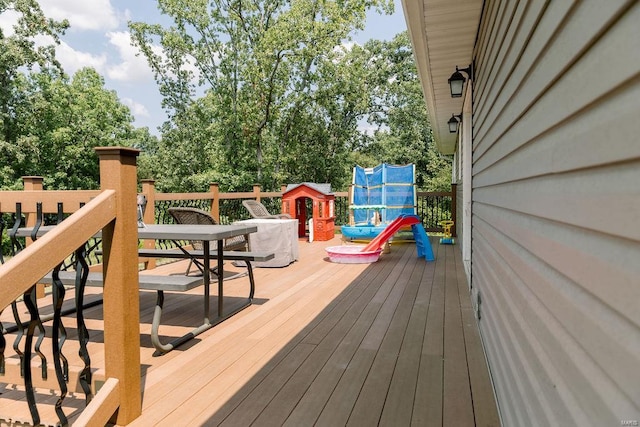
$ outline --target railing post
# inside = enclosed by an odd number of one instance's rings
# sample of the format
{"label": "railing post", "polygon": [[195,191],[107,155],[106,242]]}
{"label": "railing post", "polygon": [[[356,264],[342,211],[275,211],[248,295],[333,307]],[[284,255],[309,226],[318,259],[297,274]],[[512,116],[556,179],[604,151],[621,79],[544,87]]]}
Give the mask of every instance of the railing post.
{"label": "railing post", "polygon": [[[23,176],[22,178],[24,191],[43,191],[43,177],[37,176]],[[35,226],[36,222],[36,212],[25,212],[26,219],[25,222],[26,227],[31,228]],[[41,298],[45,297],[45,291],[44,284],[37,284],[36,289],[36,298],[40,299]],[[34,241],[29,237],[25,237],[25,244],[26,246],[30,245]]]}
{"label": "railing post", "polygon": [[[151,179],[141,180],[142,188],[142,193],[146,198],[147,203],[143,218],[145,224],[155,224],[155,180]],[[156,267],[156,258],[146,258],[144,261],[145,269],[152,269]],[[155,248],[155,240],[145,239],[142,246],[147,249],[151,249]]]}
{"label": "railing post", "polygon": [[219,199],[219,183],[210,183],[210,193],[212,193],[211,206],[211,214],[214,219],[219,223],[220,223]]}
{"label": "railing post", "polygon": [[255,200],[259,202],[261,201],[260,193],[261,191],[261,185],[259,184],[254,184],[253,187],[253,192]]}
{"label": "railing post", "polygon": [[454,222],[454,224],[451,231],[452,235],[452,237],[457,237],[457,227],[458,223],[457,218],[457,184],[453,183],[451,185],[452,200],[451,207],[451,218]]}
{"label": "railing post", "polygon": [[[22,178],[24,191],[43,191],[43,177],[37,176],[23,176]],[[26,221],[25,222],[26,227],[33,227],[36,222],[36,212],[25,212]],[[26,241],[26,246],[33,242],[31,238],[27,236]]]}
{"label": "railing post", "polygon": [[119,380],[119,407],[115,422],[119,425],[127,425],[141,414],[141,398],[139,306],[138,277],[136,197],[137,193],[136,160],[140,150],[121,147],[96,147],[100,160],[100,174],[101,190],[112,189],[116,191],[116,218],[102,230],[104,261],[103,267],[104,283],[103,293],[105,372],[107,378],[115,378]]}
{"label": "railing post", "polygon": [[349,187],[348,192],[347,200],[348,222],[349,226],[355,226],[355,221],[354,212],[353,210],[349,208],[352,198],[353,200],[353,195],[354,187],[352,183]]}
{"label": "railing post", "polygon": [[147,207],[144,213],[143,219],[146,224],[155,224],[155,180],[151,179],[141,179],[142,189],[142,193],[145,197],[147,202]]}
{"label": "railing post", "polygon": [[281,199],[281,213],[283,213],[290,214],[292,218],[295,217],[295,213],[291,214],[289,205],[288,201],[286,204],[282,196],[286,191],[287,187],[288,186],[283,184],[282,186],[281,184],[281,195],[280,193]]}

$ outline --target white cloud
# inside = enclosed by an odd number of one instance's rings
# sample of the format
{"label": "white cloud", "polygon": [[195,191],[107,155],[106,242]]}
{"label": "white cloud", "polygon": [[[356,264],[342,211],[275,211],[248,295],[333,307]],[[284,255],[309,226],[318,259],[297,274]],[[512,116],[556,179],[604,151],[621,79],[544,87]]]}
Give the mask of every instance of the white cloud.
{"label": "white cloud", "polygon": [[[120,31],[118,32],[110,32],[106,34],[110,44],[114,46],[118,52],[120,59],[119,63],[107,67],[106,74],[110,79],[123,82],[145,82],[154,81],[153,73],[146,60],[145,55],[140,54],[137,47],[132,46],[129,31]],[[192,72],[194,77],[192,81],[197,82],[199,71],[195,63],[195,57],[188,55],[182,65],[183,70]],[[159,45],[154,45],[150,48],[161,58],[166,58],[162,49]]]}
{"label": "white cloud", "polygon": [[[200,71],[196,65],[196,59],[192,55],[188,55],[185,59],[181,67],[182,70],[186,71],[191,72],[193,76],[193,80],[194,84],[197,82],[200,75]],[[214,55],[214,62],[219,64],[219,56],[216,52]]]}
{"label": "white cloud", "polygon": [[122,103],[129,107],[132,113],[136,117],[150,117],[150,114],[147,108],[142,104],[136,102],[130,98],[125,97],[121,99]]}
{"label": "white cloud", "polygon": [[359,43],[350,41],[343,41],[343,43],[341,45],[342,50],[346,52],[347,52],[352,50],[354,46],[361,46]]}
{"label": "white cloud", "polygon": [[359,43],[350,41],[344,41],[339,45],[338,45],[333,48],[333,52],[335,56],[332,63],[337,63],[346,56],[346,54],[352,50],[356,46],[361,46]]}
{"label": "white cloud", "polygon": [[0,14],[0,27],[2,30],[5,37],[10,37],[15,33],[13,27],[17,23],[19,16],[18,12],[13,11],[9,10]]}
{"label": "white cloud", "polygon": [[370,124],[365,121],[359,121],[358,124],[357,128],[360,133],[365,134],[369,136],[374,136],[375,132],[379,130],[379,127],[375,125]]}
{"label": "white cloud", "polygon": [[[107,62],[107,58],[105,53],[95,54],[80,51],[75,49],[62,40],[56,48],[56,58],[61,64],[65,72],[70,76],[71,76],[78,70],[85,67],[92,67],[102,74]],[[38,46],[53,44],[53,42],[51,38],[47,36],[37,36],[34,43]]]}
{"label": "white cloud", "polygon": [[106,35],[110,42],[117,50],[120,57],[120,62],[115,65],[109,66],[106,71],[108,77],[114,80],[128,82],[145,81],[152,80],[153,76],[144,56],[138,54],[138,48],[131,45],[130,33],[125,31],[119,32],[110,32]]}
{"label": "white cloud", "polygon": [[45,16],[57,20],[68,19],[71,26],[70,30],[106,30],[118,28],[120,22],[120,18],[109,0],[42,0],[39,2]]}

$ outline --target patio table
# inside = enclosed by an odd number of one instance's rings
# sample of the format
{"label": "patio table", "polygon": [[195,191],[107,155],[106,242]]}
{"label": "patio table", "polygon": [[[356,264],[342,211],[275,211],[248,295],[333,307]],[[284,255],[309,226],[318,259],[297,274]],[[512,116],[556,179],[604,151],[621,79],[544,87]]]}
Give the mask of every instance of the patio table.
{"label": "patio table", "polygon": [[[138,239],[170,240],[177,243],[184,240],[198,240],[203,242],[203,257],[197,256],[202,260],[203,266],[204,301],[204,319],[203,324],[184,336],[173,341],[163,350],[166,352],[207,330],[251,304],[251,301],[229,314],[224,314],[224,296],[223,287],[224,273],[223,246],[224,240],[231,237],[253,233],[257,231],[257,227],[253,225],[202,225],[180,224],[160,224],[156,225],[147,225],[138,228]],[[213,323],[210,317],[211,252],[210,247],[211,241],[217,241],[217,260],[218,298],[217,317]],[[43,235],[56,226],[43,226],[35,230],[31,228],[21,228],[17,230],[16,237],[37,237]],[[101,237],[101,232],[97,232],[95,237]],[[188,251],[183,252],[188,255]]]}
{"label": "patio table", "polygon": [[186,240],[199,240],[203,242],[203,276],[205,291],[205,323],[209,322],[209,307],[210,269],[211,258],[210,253],[210,243],[217,240],[217,253],[221,255],[216,257],[217,261],[218,281],[218,320],[224,319],[223,288],[224,271],[223,250],[224,239],[256,232],[258,227],[252,226],[228,225],[217,225],[165,224],[163,225],[147,225],[143,228],[138,228],[138,239],[172,240],[180,247],[177,241]]}

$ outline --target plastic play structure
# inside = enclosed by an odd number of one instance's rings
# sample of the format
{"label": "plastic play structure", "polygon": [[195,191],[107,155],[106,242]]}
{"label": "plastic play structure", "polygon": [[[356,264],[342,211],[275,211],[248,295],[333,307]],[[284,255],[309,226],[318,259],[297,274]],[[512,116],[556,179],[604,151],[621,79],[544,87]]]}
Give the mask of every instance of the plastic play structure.
{"label": "plastic play structure", "polygon": [[419,257],[424,257],[428,261],[434,261],[434,256],[430,241],[423,226],[420,218],[416,215],[400,215],[381,231],[371,242],[366,245],[350,245],[334,246],[326,248],[330,261],[338,263],[371,263],[377,261],[386,242],[399,230],[404,227],[410,226],[415,240]]}
{"label": "plastic play structure", "polygon": [[402,215],[415,215],[417,203],[415,184],[415,168],[414,164],[402,165],[391,165],[384,163],[372,168],[354,167],[350,199],[350,223],[340,228],[345,239],[371,239],[379,235],[393,221]]}
{"label": "plastic play structure", "polygon": [[331,262],[346,264],[355,264],[372,263],[378,261],[380,255],[382,251],[382,248],[372,251],[363,251],[363,245],[343,245],[339,246],[334,246],[325,248]]}
{"label": "plastic play structure", "polygon": [[309,219],[309,241],[317,240],[322,241],[330,240],[335,236],[334,213],[335,195],[332,193],[330,184],[326,183],[321,184],[317,183],[304,182],[299,184],[289,184],[284,192],[282,196],[282,212],[288,214],[293,218],[298,218],[298,237],[305,237],[307,220],[307,206],[306,202],[309,198],[312,203],[312,218]]}
{"label": "plastic play structure", "polygon": [[439,223],[443,228],[444,230],[444,235],[439,241],[440,244],[454,244],[455,242],[452,236],[451,229],[454,225],[454,221],[450,220],[444,220]]}

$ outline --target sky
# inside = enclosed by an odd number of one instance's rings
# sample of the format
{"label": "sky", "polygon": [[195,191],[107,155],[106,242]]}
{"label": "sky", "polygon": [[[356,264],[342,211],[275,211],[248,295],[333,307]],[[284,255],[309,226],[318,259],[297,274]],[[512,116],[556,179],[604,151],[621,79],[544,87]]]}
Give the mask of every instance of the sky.
{"label": "sky", "polygon": [[[166,115],[161,107],[161,97],[151,71],[143,57],[137,55],[137,49],[131,46],[127,21],[141,21],[151,23],[170,23],[158,12],[155,0],[39,0],[39,4],[47,17],[60,20],[65,18],[69,20],[70,26],[57,49],[56,55],[67,74],[72,75],[79,69],[86,66],[94,67],[104,78],[106,89],[116,91],[121,102],[129,107],[135,119],[134,126],[139,127],[148,127],[152,134],[159,135],[158,128],[166,119]],[[372,10],[368,15],[365,30],[353,34],[354,42],[361,44],[371,39],[390,40],[398,33],[407,30],[400,0],[395,0],[395,12],[391,15],[381,15]],[[0,17],[0,24],[6,35],[10,33],[11,22],[16,19],[9,13],[3,13]]]}

